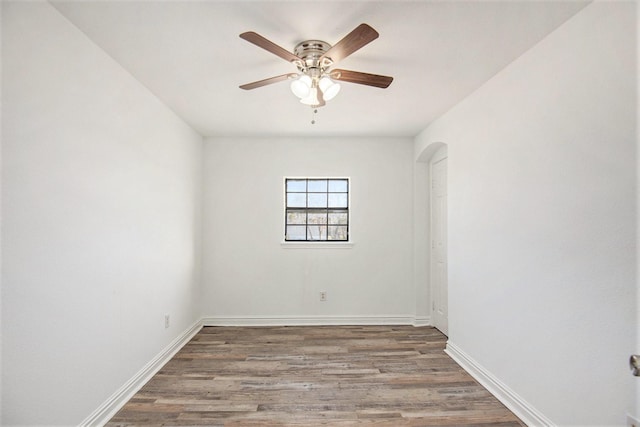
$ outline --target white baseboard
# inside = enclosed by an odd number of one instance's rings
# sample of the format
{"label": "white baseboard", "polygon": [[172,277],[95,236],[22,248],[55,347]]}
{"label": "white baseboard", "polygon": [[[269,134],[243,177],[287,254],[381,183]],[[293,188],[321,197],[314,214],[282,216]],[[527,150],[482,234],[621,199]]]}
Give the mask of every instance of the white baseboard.
{"label": "white baseboard", "polygon": [[389,315],[391,316],[207,316],[202,319],[202,326],[303,326],[307,325],[311,326],[334,325],[400,325],[429,326],[429,317],[397,316]]}
{"label": "white baseboard", "polygon": [[431,318],[428,316],[416,316],[413,321],[413,326],[417,327],[432,326],[431,323]]}
{"label": "white baseboard", "polygon": [[188,342],[199,332],[202,327],[202,322],[198,320],[158,354],[98,408],[84,420],[80,423],[80,427],[101,426],[107,423],[138,390],[147,382]]}
{"label": "white baseboard", "polygon": [[556,425],[503,383],[487,370],[454,344],[449,341],[446,347],[445,352],[474,378],[526,424],[529,426],[544,427],[552,427]]}

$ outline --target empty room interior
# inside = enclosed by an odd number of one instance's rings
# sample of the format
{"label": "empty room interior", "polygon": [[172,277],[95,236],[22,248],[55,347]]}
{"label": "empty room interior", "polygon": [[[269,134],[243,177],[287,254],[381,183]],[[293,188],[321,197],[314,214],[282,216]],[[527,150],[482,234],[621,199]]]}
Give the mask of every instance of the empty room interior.
{"label": "empty room interior", "polygon": [[[463,413],[465,392],[423,383],[420,379],[467,374],[522,424],[490,423],[481,410],[465,424],[552,426],[632,426],[640,419],[640,381],[630,368],[630,356],[640,352],[638,320],[637,241],[638,4],[634,1],[165,1],[2,0],[1,7],[1,175],[1,425],[104,425],[132,401],[132,413],[154,403],[150,397],[135,397],[158,374],[171,390],[174,365],[232,369],[247,358],[276,375],[285,363],[297,362],[300,407],[278,425],[457,425],[463,422],[437,411],[444,407]],[[218,415],[220,425],[270,425],[260,412],[276,405],[233,406],[268,381],[264,371],[260,380],[244,380],[209,401],[195,394],[175,405],[158,402],[158,412],[179,406],[183,412],[167,424],[198,424],[192,416]],[[395,399],[380,405],[373,389],[351,404],[336,402],[343,394],[327,385],[322,402],[314,402],[313,378],[346,386],[357,377],[359,384],[386,378]],[[216,358],[205,350],[219,351],[234,343],[254,352]],[[291,353],[279,359],[268,351],[276,340],[289,341]],[[201,394],[215,381],[231,380],[222,373],[198,378]],[[404,396],[409,367],[414,390]],[[441,406],[420,403],[429,393]],[[336,363],[322,351],[339,351]],[[333,408],[347,419],[331,419]]]}

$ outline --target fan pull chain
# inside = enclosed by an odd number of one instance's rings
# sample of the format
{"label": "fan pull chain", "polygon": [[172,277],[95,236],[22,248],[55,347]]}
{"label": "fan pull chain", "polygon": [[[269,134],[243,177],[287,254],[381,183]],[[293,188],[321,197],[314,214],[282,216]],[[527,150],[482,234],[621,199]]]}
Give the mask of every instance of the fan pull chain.
{"label": "fan pull chain", "polygon": [[316,117],[317,112],[317,108],[313,108],[312,111],[312,116],[311,123],[312,125],[316,123],[315,117]]}

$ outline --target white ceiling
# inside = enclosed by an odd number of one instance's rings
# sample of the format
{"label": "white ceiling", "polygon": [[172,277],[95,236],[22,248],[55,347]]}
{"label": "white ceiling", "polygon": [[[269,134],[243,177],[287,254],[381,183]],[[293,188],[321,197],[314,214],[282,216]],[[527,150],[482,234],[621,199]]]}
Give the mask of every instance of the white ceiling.
{"label": "white ceiling", "polygon": [[[57,9],[176,113],[204,136],[336,136],[413,136],[477,88],[585,6],[583,1],[230,1],[70,1],[50,0]],[[298,103],[286,81],[245,92],[238,85],[294,71],[295,66],[268,52],[239,38],[241,32],[254,31],[288,50],[304,39],[319,39],[334,44],[363,21],[380,32],[380,37],[336,65],[340,68],[393,76],[395,80],[387,90],[344,82],[337,97],[318,110],[317,124],[311,125],[311,108]]]}

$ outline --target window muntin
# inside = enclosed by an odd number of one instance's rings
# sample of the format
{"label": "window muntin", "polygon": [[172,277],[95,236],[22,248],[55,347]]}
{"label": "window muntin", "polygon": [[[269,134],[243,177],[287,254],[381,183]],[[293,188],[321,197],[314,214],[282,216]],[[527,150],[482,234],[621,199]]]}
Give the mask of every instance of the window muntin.
{"label": "window muntin", "polygon": [[286,203],[285,224],[285,241],[349,241],[349,180],[345,178],[285,178],[285,199]]}

